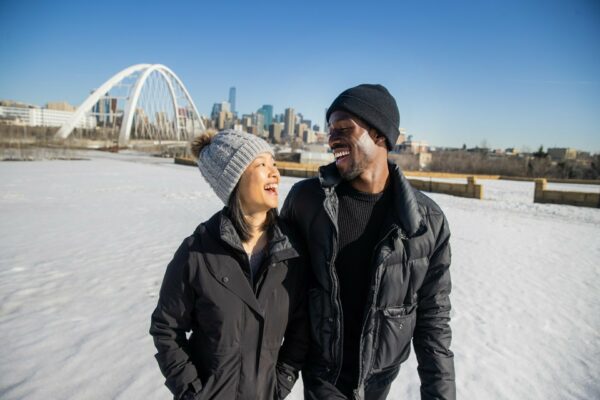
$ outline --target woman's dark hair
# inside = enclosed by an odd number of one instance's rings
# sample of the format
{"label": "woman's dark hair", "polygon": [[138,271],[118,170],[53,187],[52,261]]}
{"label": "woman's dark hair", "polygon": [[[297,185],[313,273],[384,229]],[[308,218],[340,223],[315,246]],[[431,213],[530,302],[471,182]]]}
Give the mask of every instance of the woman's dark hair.
{"label": "woman's dark hair", "polygon": [[[239,189],[239,182],[233,190],[231,194],[228,202],[229,216],[242,242],[245,242],[250,239],[251,228],[248,222],[245,218],[243,212],[238,187]],[[276,208],[268,210],[266,219],[262,227],[260,227],[269,233],[275,224],[278,213]]]}

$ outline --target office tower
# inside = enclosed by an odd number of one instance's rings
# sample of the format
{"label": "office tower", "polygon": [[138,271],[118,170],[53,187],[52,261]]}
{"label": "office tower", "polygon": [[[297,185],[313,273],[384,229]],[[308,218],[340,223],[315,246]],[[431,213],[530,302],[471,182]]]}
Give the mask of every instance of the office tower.
{"label": "office tower", "polygon": [[269,126],[269,138],[272,142],[279,143],[282,141],[282,132],[284,128],[284,124],[279,122],[275,122],[270,125]]}
{"label": "office tower", "polygon": [[227,102],[223,102],[219,103],[214,103],[213,108],[211,114],[211,119],[213,122],[215,127],[220,130],[222,129],[231,128],[233,125],[234,119],[233,115],[230,110],[230,104]]}
{"label": "office tower", "polygon": [[236,108],[236,89],[235,87],[231,87],[229,90],[229,102],[231,106],[231,110],[230,111],[235,115],[237,111]]}
{"label": "office tower", "polygon": [[213,120],[218,118],[219,114],[221,111],[221,103],[214,103],[212,108],[211,115],[211,119],[213,119]]}
{"label": "office tower", "polygon": [[295,136],[304,140],[304,134],[308,127],[307,126],[304,122],[299,122],[301,123],[296,124],[296,128],[295,131],[296,135]]}
{"label": "office tower", "polygon": [[262,113],[258,112],[252,114],[252,122],[255,129],[254,133],[259,136],[264,137],[265,135],[265,117]]}
{"label": "office tower", "polygon": [[211,118],[213,119],[217,119],[219,117],[219,113],[224,112],[231,112],[230,103],[226,102],[222,102],[218,103],[214,103],[211,114]]}
{"label": "office tower", "polygon": [[285,108],[284,125],[284,130],[283,135],[284,139],[293,139],[294,137],[294,133],[295,123],[296,117],[293,108],[287,108],[286,110]]}
{"label": "office tower", "polygon": [[309,128],[305,130],[302,137],[304,143],[312,143],[316,142],[316,136],[314,132],[314,131]]}
{"label": "office tower", "polygon": [[264,119],[264,128],[267,129],[272,124],[273,120],[273,106],[271,105],[264,105],[256,112],[263,115]]}

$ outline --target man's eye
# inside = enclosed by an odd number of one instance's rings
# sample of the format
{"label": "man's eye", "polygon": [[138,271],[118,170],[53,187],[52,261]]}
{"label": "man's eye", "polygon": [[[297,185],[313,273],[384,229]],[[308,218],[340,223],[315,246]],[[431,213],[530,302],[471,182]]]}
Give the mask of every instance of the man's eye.
{"label": "man's eye", "polygon": [[330,135],[335,134],[343,134],[347,133],[350,129],[351,128],[344,127],[343,128],[339,128],[333,129],[330,130]]}

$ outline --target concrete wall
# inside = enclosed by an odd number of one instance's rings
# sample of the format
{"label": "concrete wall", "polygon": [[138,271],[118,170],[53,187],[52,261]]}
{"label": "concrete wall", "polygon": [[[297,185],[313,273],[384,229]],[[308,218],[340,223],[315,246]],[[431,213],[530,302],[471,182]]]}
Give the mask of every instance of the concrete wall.
{"label": "concrete wall", "polygon": [[[412,186],[419,190],[430,192],[448,194],[456,196],[479,199],[483,199],[483,189],[481,185],[477,184],[474,177],[470,176],[465,184],[429,181],[414,179],[408,179]],[[283,162],[277,162],[279,173],[284,176],[303,178],[308,178],[318,176],[318,166],[312,165],[303,165],[295,163]],[[196,161],[185,158],[175,158],[175,163],[187,165],[196,165]]]}
{"label": "concrete wall", "polygon": [[543,203],[562,204],[587,207],[600,208],[600,193],[560,191],[546,190],[547,184],[547,179],[535,179],[534,203]]}
{"label": "concrete wall", "polygon": [[174,163],[177,164],[193,166],[197,166],[197,162],[194,159],[182,157],[175,157],[174,159]]}
{"label": "concrete wall", "polygon": [[447,194],[462,197],[479,199],[483,199],[483,190],[482,185],[476,183],[475,177],[471,176],[467,178],[467,183],[465,184],[430,181],[415,179],[408,179],[412,186],[419,190],[429,192]]}
{"label": "concrete wall", "polygon": [[474,177],[478,179],[485,179],[496,180],[501,177],[498,175],[494,175],[472,174],[454,173],[444,172],[420,171],[411,171],[403,170],[403,173],[408,177],[413,176],[433,178],[462,178],[467,179],[470,177]]}
{"label": "concrete wall", "polygon": [[[446,194],[463,197],[481,199],[483,198],[483,189],[481,185],[476,183],[475,177],[469,176],[466,184],[450,183],[444,182],[428,181],[416,179],[408,179],[412,186],[419,190],[423,191]],[[294,168],[290,166],[291,163],[283,165],[278,162],[278,168],[282,176],[287,176],[305,178],[317,176],[318,172],[317,168]]]}
{"label": "concrete wall", "polygon": [[544,178],[522,177],[500,176],[500,180],[526,181],[534,182],[539,179],[546,179],[547,182],[552,183],[582,184],[600,185],[600,180],[596,179],[580,179],[568,178],[564,179],[556,178]]}

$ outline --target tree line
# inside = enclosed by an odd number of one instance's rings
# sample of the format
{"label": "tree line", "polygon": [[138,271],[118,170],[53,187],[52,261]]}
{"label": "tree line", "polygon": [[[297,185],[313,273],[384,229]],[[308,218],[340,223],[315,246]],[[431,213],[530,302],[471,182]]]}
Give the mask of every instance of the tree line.
{"label": "tree line", "polygon": [[470,174],[499,175],[519,177],[546,178],[573,179],[600,179],[600,153],[583,160],[575,159],[553,161],[541,148],[537,152],[527,155],[499,155],[483,152],[473,152],[458,150],[433,152],[431,162],[426,166],[421,168],[415,155],[405,154],[400,154],[393,157],[400,167],[406,170],[420,170],[436,172],[446,172]]}

